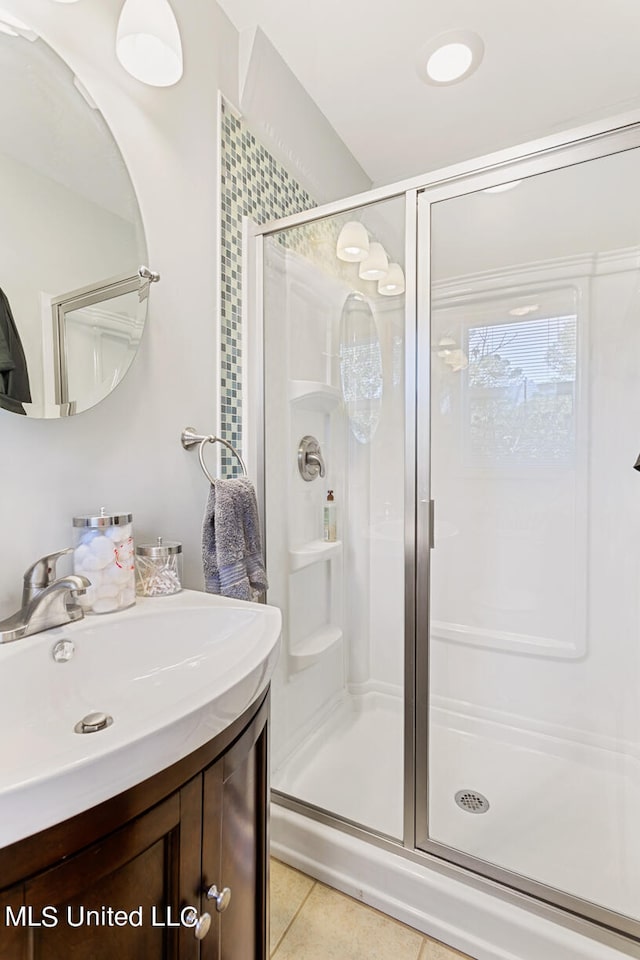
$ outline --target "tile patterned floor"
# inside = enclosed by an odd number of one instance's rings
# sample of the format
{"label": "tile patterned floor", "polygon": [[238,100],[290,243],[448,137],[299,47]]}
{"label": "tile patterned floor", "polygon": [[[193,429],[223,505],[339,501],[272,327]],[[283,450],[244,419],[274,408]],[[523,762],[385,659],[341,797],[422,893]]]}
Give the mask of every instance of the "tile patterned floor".
{"label": "tile patterned floor", "polygon": [[472,960],[459,953],[427,937],[407,926],[311,878],[276,860],[271,860],[271,922],[270,943],[272,960]]}

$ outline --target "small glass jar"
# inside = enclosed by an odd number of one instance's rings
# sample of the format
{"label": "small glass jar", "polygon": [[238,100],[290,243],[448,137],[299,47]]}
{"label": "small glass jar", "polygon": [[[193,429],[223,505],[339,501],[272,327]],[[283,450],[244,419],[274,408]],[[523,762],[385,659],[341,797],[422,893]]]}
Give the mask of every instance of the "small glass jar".
{"label": "small glass jar", "polygon": [[131,513],[108,514],[103,507],[98,515],[81,515],[73,518],[74,547],[73,563],[74,573],[87,577],[91,583],[84,596],[78,598],[86,613],[103,614],[125,609],[136,603],[135,589],[134,546]]}
{"label": "small glass jar", "polygon": [[159,536],[154,544],[141,544],[136,549],[136,591],[138,596],[151,597],[167,596],[180,592],[182,588],[182,543],[175,541],[165,541]]}

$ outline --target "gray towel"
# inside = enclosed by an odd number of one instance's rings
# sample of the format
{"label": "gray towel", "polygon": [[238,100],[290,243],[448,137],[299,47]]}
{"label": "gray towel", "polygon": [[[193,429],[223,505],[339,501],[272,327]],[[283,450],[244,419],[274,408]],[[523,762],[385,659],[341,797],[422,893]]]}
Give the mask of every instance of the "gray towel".
{"label": "gray towel", "polygon": [[202,541],[205,588],[207,592],[244,600],[256,600],[268,587],[261,549],[258,511],[255,491],[250,480],[243,478],[219,480],[211,486],[204,516]]}

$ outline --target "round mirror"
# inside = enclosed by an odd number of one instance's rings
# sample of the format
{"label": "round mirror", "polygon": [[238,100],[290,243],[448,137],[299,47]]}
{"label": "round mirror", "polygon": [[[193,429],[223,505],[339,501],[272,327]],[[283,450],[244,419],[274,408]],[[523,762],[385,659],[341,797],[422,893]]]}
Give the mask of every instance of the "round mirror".
{"label": "round mirror", "polygon": [[377,429],[381,414],[383,390],[383,372],[381,346],[372,310],[366,298],[361,293],[351,293],[347,297],[343,306],[341,319],[339,352],[342,393],[352,434],[362,444],[370,443]]}
{"label": "round mirror", "polygon": [[104,118],[72,72],[54,51],[28,29],[6,27],[0,11],[0,84],[5,93],[0,103],[0,407],[23,416],[43,418],[67,416],[86,410],[104,398],[124,376],[135,354],[143,330],[150,276],[140,276],[139,267],[147,261],[141,217],[132,184],[122,157]]}

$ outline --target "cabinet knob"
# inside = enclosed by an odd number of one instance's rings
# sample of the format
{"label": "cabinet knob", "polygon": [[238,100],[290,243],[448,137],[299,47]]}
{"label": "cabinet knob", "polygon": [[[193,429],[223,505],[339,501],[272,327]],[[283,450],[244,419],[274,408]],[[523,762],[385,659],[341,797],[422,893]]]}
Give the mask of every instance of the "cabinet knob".
{"label": "cabinet knob", "polygon": [[211,913],[204,913],[199,918],[198,913],[195,907],[186,907],[183,913],[183,922],[188,926],[193,928],[193,934],[197,940],[203,940],[209,932],[209,928],[211,925]]}
{"label": "cabinet knob", "polygon": [[209,887],[206,893],[207,900],[215,900],[216,910],[221,913],[228,907],[231,897],[231,888],[225,887],[219,892],[215,883]]}
{"label": "cabinet knob", "polygon": [[209,931],[211,923],[211,916],[207,911],[199,916],[196,907],[191,907],[188,911],[188,916],[185,917],[186,921],[194,929],[194,935],[197,940],[203,940]]}

